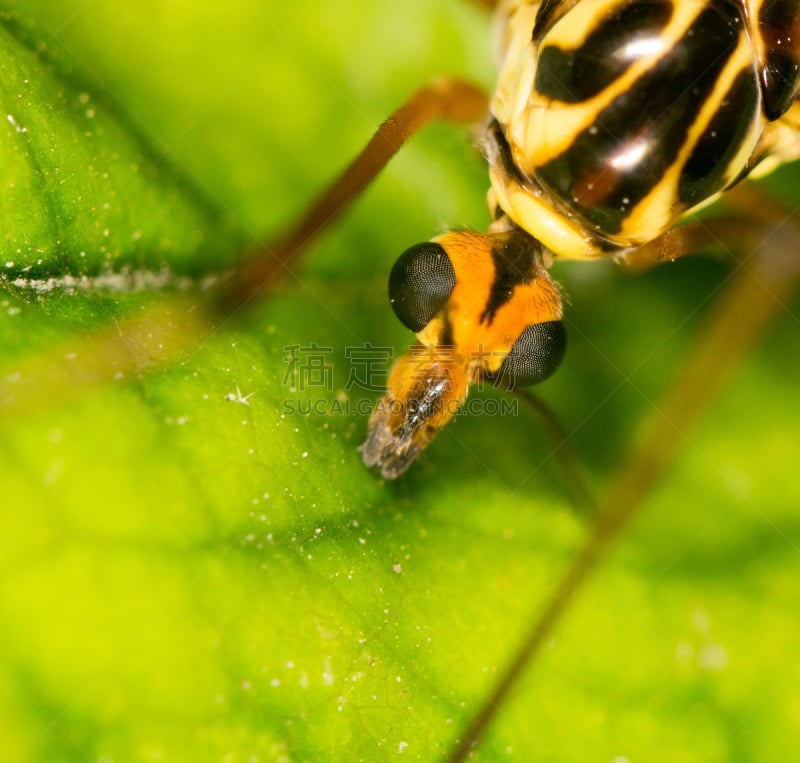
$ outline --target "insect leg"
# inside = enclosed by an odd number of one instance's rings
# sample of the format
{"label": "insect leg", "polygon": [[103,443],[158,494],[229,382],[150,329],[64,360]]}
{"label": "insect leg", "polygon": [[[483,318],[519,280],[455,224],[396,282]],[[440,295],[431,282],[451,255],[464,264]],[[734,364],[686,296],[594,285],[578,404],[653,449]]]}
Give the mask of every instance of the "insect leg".
{"label": "insect leg", "polygon": [[644,271],[654,266],[673,261],[684,256],[701,252],[713,252],[738,261],[746,252],[753,252],[759,247],[761,240],[777,222],[781,225],[791,216],[781,203],[761,193],[748,184],[743,184],[728,192],[725,198],[726,206],[731,207],[733,211],[711,219],[697,220],[670,230],[651,242],[618,256],[615,261],[622,266],[633,271]]}
{"label": "insect leg", "polygon": [[[672,383],[621,468],[580,551],[541,608],[508,665],[447,756],[447,763],[466,761],[536,656],[540,653],[571,604],[667,472],[684,443],[686,433],[710,404],[727,378],[752,349],[800,285],[800,224],[777,204],[746,191],[737,195],[735,202],[745,204],[750,198],[750,220],[741,219],[735,243],[751,253],[739,259],[723,295],[717,302],[688,359]],[[703,227],[709,233],[708,223],[695,222],[687,226],[688,239],[701,240]]]}
{"label": "insect leg", "polygon": [[569,435],[560,422],[556,414],[544,400],[526,388],[514,389],[514,394],[525,402],[540,420],[550,444],[551,450],[559,471],[563,487],[576,513],[587,519],[593,519],[597,514],[597,504],[582,473],[577,459],[571,448]]}
{"label": "insect leg", "polygon": [[488,104],[487,94],[473,84],[457,79],[441,78],[415,92],[409,99],[383,123],[359,155],[325,191],[311,205],[302,216],[276,239],[252,254],[242,267],[226,296],[227,307],[235,309],[242,306],[265,290],[298,255],[360,194],[413,135],[434,120],[444,120],[471,125],[481,120],[487,112]]}
{"label": "insect leg", "polygon": [[651,242],[616,257],[617,263],[626,269],[638,272],[646,271],[655,266],[674,261],[679,258],[700,252],[719,253],[729,257],[736,257],[736,253],[731,251],[725,243],[729,240],[751,240],[759,225],[752,220],[744,219],[740,216],[726,215],[709,220],[692,223],[672,229]]}

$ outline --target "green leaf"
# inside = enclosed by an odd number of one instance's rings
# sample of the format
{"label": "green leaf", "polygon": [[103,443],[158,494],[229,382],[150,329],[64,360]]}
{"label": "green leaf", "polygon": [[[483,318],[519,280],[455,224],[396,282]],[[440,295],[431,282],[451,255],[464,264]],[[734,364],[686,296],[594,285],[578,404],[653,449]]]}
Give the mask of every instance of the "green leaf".
{"label": "green leaf", "polygon": [[63,280],[69,275],[99,273],[105,266],[118,274],[122,268],[169,263],[174,267],[197,268],[197,250],[209,258],[231,246],[219,235],[223,217],[181,173],[169,165],[132,127],[132,116],[115,110],[110,103],[98,102],[76,78],[59,73],[47,54],[46,36],[39,30],[28,30],[15,13],[5,13],[0,33],[3,120],[2,131],[3,170],[2,187],[3,244],[6,274],[46,289],[42,276],[50,275]]}
{"label": "green leaf", "polygon": [[[370,345],[403,351],[412,338],[393,318],[385,296],[385,278],[397,253],[449,226],[485,227],[485,169],[462,130],[436,125],[419,137],[264,302],[223,320],[213,310],[211,285],[230,274],[249,245],[275,236],[363,145],[377,125],[420,84],[443,71],[492,84],[487,21],[477,7],[454,0],[390,2],[154,2],[131,4],[22,0],[6,7],[0,27],[0,202],[3,214],[0,301],[0,477],[3,487],[0,568],[0,761],[325,761],[437,760],[444,757],[488,692],[588,531],[569,503],[541,424],[532,413],[459,416],[403,479],[387,485],[363,467],[357,451],[376,392],[348,385],[355,351]],[[800,457],[796,392],[797,298],[757,353],[737,375],[697,429],[686,433],[684,453],[633,529],[580,597],[473,757],[482,761],[763,761],[792,759],[800,730],[797,602],[800,486],[789,469]],[[634,277],[605,265],[561,264],[554,271],[569,295],[570,350],[563,369],[540,390],[558,413],[592,487],[601,495],[625,460],[642,420],[652,415],[729,269],[698,257]],[[799,178],[792,167],[772,183],[791,200]],[[509,399],[486,391],[475,396],[488,409]]]}

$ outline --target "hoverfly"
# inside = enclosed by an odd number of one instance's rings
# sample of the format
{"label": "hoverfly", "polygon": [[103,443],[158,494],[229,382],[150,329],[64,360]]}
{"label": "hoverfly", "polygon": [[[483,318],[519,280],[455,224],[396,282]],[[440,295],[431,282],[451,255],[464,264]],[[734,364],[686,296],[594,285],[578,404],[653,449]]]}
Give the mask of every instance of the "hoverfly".
{"label": "hoverfly", "polygon": [[[581,183],[584,178],[573,171],[587,166],[584,154],[576,156],[572,165],[567,161],[566,168],[578,179],[574,181],[556,172],[550,175],[546,169],[543,176],[556,190],[545,194],[544,189],[528,195],[529,187],[539,189],[534,182],[540,169],[549,167],[545,157],[529,157],[528,171],[531,177],[523,178],[518,172],[524,158],[528,127],[522,130],[522,140],[517,144],[511,139],[513,135],[500,119],[501,108],[518,105],[510,84],[504,92],[503,83],[513,82],[512,57],[515,43],[533,55],[533,62],[541,62],[541,55],[550,42],[558,55],[558,50],[575,53],[571,59],[550,62],[552,68],[558,70],[559,62],[567,73],[574,71],[579,62],[577,54],[590,39],[599,40],[599,33],[593,37],[592,31],[603,27],[605,38],[623,46],[631,60],[627,64],[624,54],[620,65],[623,70],[613,72],[615,82],[626,78],[628,92],[635,85],[636,77],[643,77],[648,46],[651,54],[661,41],[664,56],[679,50],[682,38],[678,36],[665,37],[670,23],[664,22],[664,16],[690,13],[683,8],[692,7],[698,19],[708,8],[723,19],[732,19],[734,34],[728,29],[722,40],[735,37],[737,47],[746,46],[745,38],[751,42],[752,79],[749,84],[757,83],[757,90],[751,87],[751,93],[756,92],[757,103],[766,104],[766,92],[775,92],[769,82],[794,83],[796,69],[792,57],[782,50],[786,39],[795,39],[796,35],[766,37],[769,25],[752,21],[763,17],[768,22],[772,19],[774,30],[790,23],[779,12],[789,4],[770,11],[765,8],[764,15],[759,8],[722,2],[693,3],[688,0],[675,0],[671,3],[644,2],[626,3],[607,0],[602,3],[581,0],[580,2],[544,3],[540,7],[531,3],[507,4],[497,10],[498,22],[507,32],[502,42],[506,53],[502,73],[509,73],[509,79],[501,78],[501,86],[491,108],[492,117],[485,123],[485,147],[492,165],[492,193],[490,210],[495,218],[487,234],[448,233],[433,242],[436,246],[425,244],[415,247],[403,256],[392,280],[394,303],[401,318],[414,327],[424,320],[420,332],[423,339],[429,335],[434,347],[425,349],[412,359],[411,371],[415,370],[413,362],[423,367],[434,359],[447,365],[444,373],[431,375],[435,379],[448,379],[448,373],[466,390],[474,377],[483,376],[502,385],[508,380],[509,386],[543,378],[555,368],[564,349],[563,329],[557,328],[562,315],[559,290],[547,275],[551,258],[578,257],[582,251],[587,257],[612,257],[635,260],[638,252],[644,262],[678,256],[692,249],[701,237],[702,228],[686,227],[673,229],[689,211],[700,205],[701,199],[689,198],[694,204],[683,209],[669,209],[674,213],[665,232],[648,243],[646,236],[628,241],[620,240],[615,247],[612,233],[604,233],[607,220],[593,220],[591,215],[602,208],[600,190],[609,195],[614,188],[600,188],[591,180]],[[723,126],[739,125],[739,131],[730,146],[736,147],[736,139],[749,146],[753,142],[751,155],[745,158],[742,174],[766,171],[771,165],[793,156],[795,134],[792,119],[794,108],[790,107],[772,119],[756,108],[751,121],[743,125],[739,122],[740,112],[738,108],[724,120]],[[389,451],[380,450],[375,463],[391,477],[412,462],[414,446],[425,445],[444,423],[444,419],[423,415],[430,411],[436,413],[443,408],[439,401],[443,399],[436,384],[425,384],[423,391],[433,403],[418,410],[400,400],[410,414],[401,420],[402,437],[379,412],[377,422],[385,422],[389,429]],[[484,118],[487,108],[480,95],[461,83],[444,82],[425,91],[433,102],[430,111],[465,123]],[[465,304],[457,305],[452,300],[462,294],[473,298],[473,318],[468,311],[464,313],[476,335],[486,326],[494,330],[499,329],[507,312],[509,328],[503,330],[496,345],[497,334],[477,336],[471,347],[459,352],[461,337],[454,334],[453,341],[449,343],[446,331],[448,321],[452,324]],[[552,235],[563,234],[576,242],[586,243],[586,249],[572,251],[566,245],[563,250],[537,229],[535,239],[523,224],[529,218],[540,221],[546,227],[548,221],[556,221],[566,227],[549,230]],[[620,156],[616,153],[606,154],[605,161],[622,176],[615,182],[624,183],[624,169],[635,168],[635,160],[644,161],[650,144],[648,139],[644,145]],[[717,189],[711,184],[706,201],[711,200],[734,184],[740,178],[728,175],[728,169],[735,160],[742,160],[738,153],[734,152],[729,156],[724,152],[720,163],[722,176],[700,175],[701,180],[715,179],[723,184]],[[631,42],[636,44],[629,47],[615,34],[624,32],[626,27],[619,19],[622,12],[635,14],[634,8],[646,16],[651,11],[649,26],[642,19],[630,21],[634,29],[650,29],[650,35],[637,37]],[[639,199],[643,209],[664,210],[664,197],[654,195],[657,187],[655,181]],[[419,377],[412,373],[402,375],[402,365],[397,377],[399,384],[391,394],[401,394],[419,384]],[[420,270],[436,275],[434,289],[418,297],[410,285],[421,281],[428,287],[427,279],[417,277]],[[782,55],[775,61],[768,61],[751,41],[763,34],[770,51],[778,50]],[[724,94],[712,88],[704,93],[705,101],[717,106],[726,105]],[[552,206],[541,211],[541,216],[526,213],[526,203],[533,204],[546,198]],[[557,203],[559,188],[568,193],[574,188],[580,192],[571,194],[582,200],[589,202],[573,209],[569,195]],[[590,67],[591,76],[603,74],[600,63],[616,60],[611,50],[602,49],[597,72]],[[542,28],[537,47],[533,49],[531,42],[540,17],[549,15],[548,23]],[[569,32],[572,19],[579,26],[572,31],[578,38],[571,47],[558,35]],[[618,24],[602,23],[603,12],[617,13]],[[620,199],[621,205],[630,207],[624,221],[633,213],[633,196],[627,196],[628,203]],[[540,110],[541,117],[556,113],[554,103]],[[524,294],[530,297],[516,312],[517,297]],[[475,267],[468,266],[472,246],[477,254]],[[563,123],[557,120],[549,132],[560,133]],[[653,174],[654,178],[666,177],[668,170],[664,168]],[[316,213],[315,229],[327,216]],[[633,117],[648,110],[646,106],[639,104]],[[575,105],[563,101],[565,114]],[[404,444],[407,431],[409,444],[398,450],[397,443]],[[681,167],[689,166],[688,158],[678,160]],[[283,251],[291,251],[295,243],[290,240]],[[569,135],[576,146],[578,133],[574,131]],[[537,83],[534,75],[530,82],[529,93]],[[629,180],[641,180],[642,176],[634,173]],[[507,273],[505,281],[497,276],[501,271]],[[419,106],[424,97],[412,102],[412,106]],[[624,92],[620,89],[614,97],[623,98]],[[511,299],[503,301],[510,287]],[[592,124],[584,130],[590,137]],[[588,8],[595,15],[583,15]],[[528,27],[522,22],[528,13]],[[513,190],[515,181],[519,186],[519,192]],[[607,214],[617,214],[612,206]],[[710,46],[706,37],[702,47]],[[580,82],[588,75],[584,69]],[[420,127],[419,119],[411,131]],[[789,90],[793,98],[794,88],[793,83]],[[349,198],[350,194],[344,193],[339,198]],[[602,98],[602,90],[593,98]],[[691,145],[686,136],[684,146]],[[792,103],[791,96],[783,106]],[[413,109],[402,111],[407,116]],[[441,259],[443,250],[448,260]],[[543,122],[538,128],[546,131]],[[624,120],[623,128],[631,124]],[[753,138],[760,129],[758,140]],[[458,394],[451,396],[458,402]],[[547,90],[547,81],[541,86]],[[520,342],[524,334],[527,341]],[[662,17],[657,15],[660,6]],[[655,235],[655,224],[651,231]]]}
{"label": "hoverfly", "polygon": [[[390,373],[388,391],[371,416],[362,459],[389,480],[402,474],[453,415],[473,384],[484,381],[508,387],[538,382],[555,372],[566,349],[562,295],[547,271],[556,260],[612,259],[643,268],[715,244],[719,234],[736,236],[738,245],[751,246],[771,217],[769,206],[719,221],[695,223],[687,216],[724,195],[736,194],[741,180],[760,175],[800,155],[800,116],[797,105],[800,10],[786,0],[503,0],[493,5],[499,35],[500,67],[498,86],[491,98],[467,82],[442,78],[417,91],[380,128],[364,150],[298,222],[239,274],[232,302],[238,306],[263,287],[371,182],[409,137],[437,118],[482,128],[482,145],[490,166],[489,210],[492,220],[486,232],[451,231],[405,250],[389,274],[389,296],[396,315],[419,339]],[[497,683],[447,759],[449,763],[465,760],[535,651],[541,648],[565,607],[628,520],[678,445],[674,436],[664,448],[656,430],[638,457],[632,460],[598,513],[598,523]],[[686,363],[687,375],[664,407],[665,419],[689,424],[717,388],[723,371],[751,347],[776,305],[798,279],[797,251],[787,251],[784,270],[763,279],[776,299],[751,303],[749,281],[733,290],[704,341],[706,348]],[[734,320],[743,308],[750,312],[739,326]]]}
{"label": "hoverfly", "polygon": [[[741,183],[800,155],[799,111],[795,103],[800,63],[800,11],[788,0],[646,0],[503,0],[494,11],[500,32],[500,70],[497,88],[483,118],[483,147],[490,167],[489,209],[493,219],[486,233],[449,232],[406,250],[395,264],[389,280],[390,301],[400,321],[417,335],[418,343],[392,369],[386,394],[371,416],[362,458],[388,479],[402,474],[464,402],[470,385],[484,381],[507,387],[530,385],[546,378],[557,369],[566,347],[561,294],[547,272],[554,260],[611,258],[638,266],[674,259],[714,242],[712,229],[685,223],[686,217]],[[484,114],[482,99],[464,82],[442,81],[420,92],[381,129],[411,133],[435,115],[465,122]],[[369,146],[361,157],[380,153]]]}

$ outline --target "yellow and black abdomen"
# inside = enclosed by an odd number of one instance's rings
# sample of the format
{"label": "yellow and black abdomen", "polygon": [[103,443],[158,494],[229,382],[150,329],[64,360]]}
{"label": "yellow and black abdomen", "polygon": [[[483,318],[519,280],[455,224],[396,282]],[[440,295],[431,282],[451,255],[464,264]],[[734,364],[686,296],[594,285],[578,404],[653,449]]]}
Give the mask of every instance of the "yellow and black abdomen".
{"label": "yellow and black abdomen", "polygon": [[[646,0],[582,0],[576,3],[512,3],[507,51],[492,108],[496,120],[495,141],[500,147],[489,158],[505,155],[504,167],[496,158],[492,169],[493,199],[515,222],[564,257],[594,256],[611,247],[634,247],[657,238],[690,210],[710,200],[748,174],[759,158],[759,147],[766,125],[790,107],[797,86],[792,49],[783,51],[780,61],[786,74],[768,86],[767,66],[759,64],[768,46],[747,27],[746,5],[725,0]],[[559,224],[578,233],[583,229],[588,249],[581,250],[577,234],[560,242],[551,233]],[[786,23],[776,16],[773,25]]]}

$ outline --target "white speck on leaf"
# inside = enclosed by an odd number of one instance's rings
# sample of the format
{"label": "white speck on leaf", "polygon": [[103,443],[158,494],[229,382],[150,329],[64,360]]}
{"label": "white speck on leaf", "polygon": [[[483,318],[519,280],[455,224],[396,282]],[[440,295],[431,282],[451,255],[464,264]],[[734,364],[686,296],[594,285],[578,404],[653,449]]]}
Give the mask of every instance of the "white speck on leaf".
{"label": "white speck on leaf", "polygon": [[698,665],[703,669],[715,672],[724,669],[728,663],[728,656],[727,651],[721,644],[709,644],[699,649],[698,660]]}
{"label": "white speck on leaf", "polygon": [[8,122],[12,125],[17,133],[27,133],[27,128],[21,127],[16,121],[13,115],[9,114],[6,117]]}
{"label": "white speck on leaf", "polygon": [[323,684],[328,686],[333,685],[334,681],[334,677],[332,671],[329,658],[326,658],[324,665],[322,676]]}

